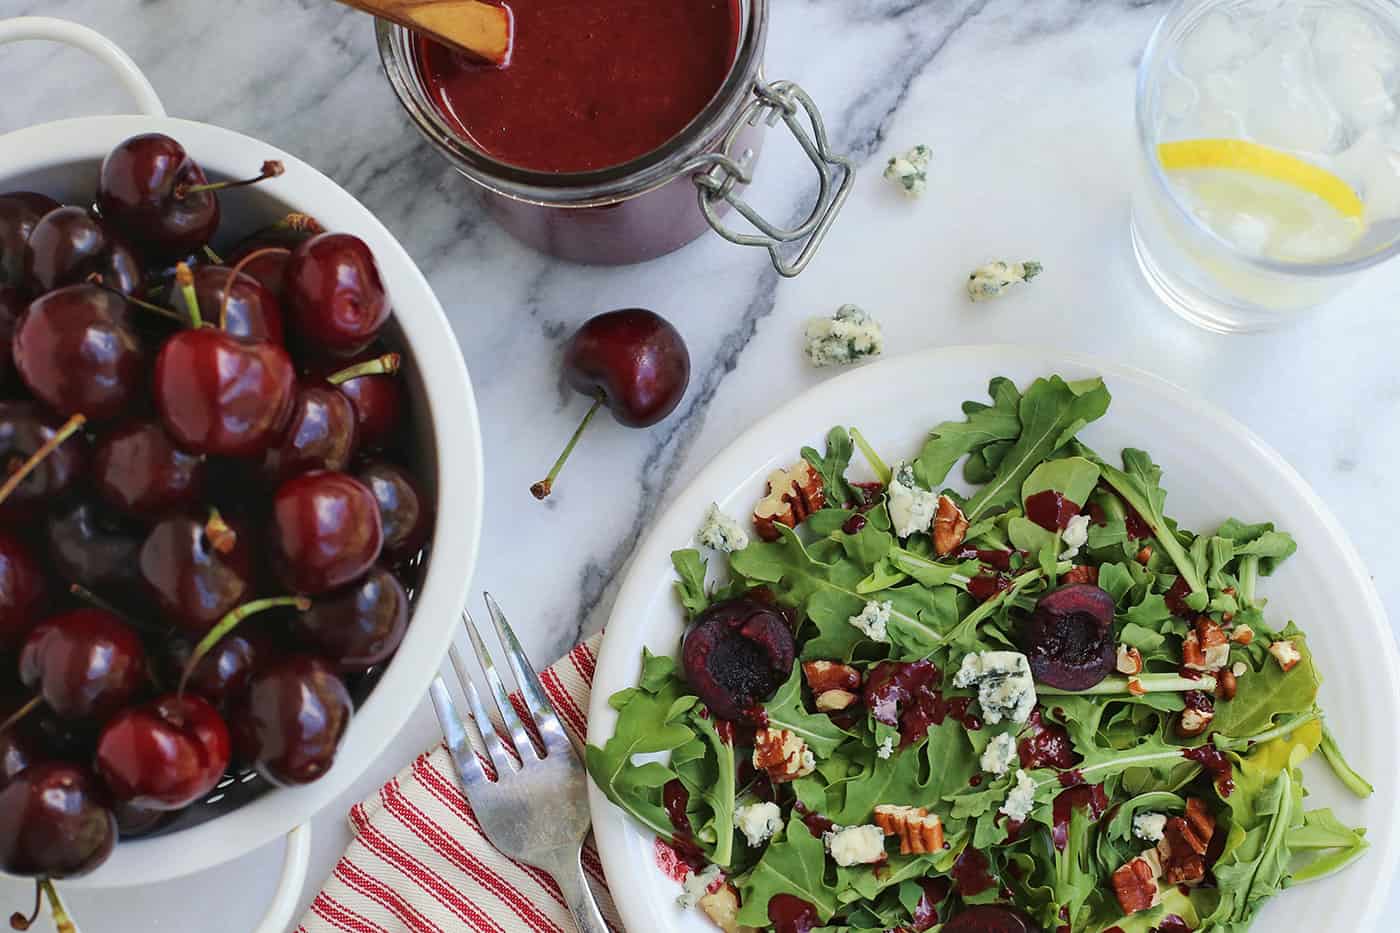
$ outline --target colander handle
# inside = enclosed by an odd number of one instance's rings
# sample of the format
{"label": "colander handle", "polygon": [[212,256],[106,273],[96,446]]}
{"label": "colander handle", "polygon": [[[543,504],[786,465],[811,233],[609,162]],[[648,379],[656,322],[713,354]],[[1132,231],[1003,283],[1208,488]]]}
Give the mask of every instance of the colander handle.
{"label": "colander handle", "polygon": [[66,20],[50,17],[27,16],[0,20],[0,45],[12,42],[28,40],[43,40],[59,42],[81,49],[104,63],[116,76],[136,102],[138,112],[150,116],[164,117],[167,113],[154,88],[135,62],[116,44],[91,28]]}
{"label": "colander handle", "polygon": [[311,824],[307,822],[296,827],[286,835],[286,850],[280,879],[272,900],[258,925],[254,929],[253,933],[285,933],[292,928],[301,892],[307,878],[310,854]]}

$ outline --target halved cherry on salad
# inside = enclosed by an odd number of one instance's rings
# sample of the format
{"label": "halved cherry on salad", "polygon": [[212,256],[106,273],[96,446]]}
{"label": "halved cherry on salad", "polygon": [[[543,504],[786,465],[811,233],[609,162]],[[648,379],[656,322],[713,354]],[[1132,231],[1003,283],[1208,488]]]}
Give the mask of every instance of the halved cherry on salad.
{"label": "halved cherry on salad", "polygon": [[297,213],[253,232],[220,230],[222,196],[283,173],[272,160],[246,180],[212,180],[177,140],[145,133],[119,144],[104,162],[95,191],[68,206],[33,192],[0,192],[0,634],[0,872],[36,877],[62,917],[51,881],[94,870],[119,837],[172,829],[224,779],[237,746],[241,762],[277,785],[311,782],[328,771],[358,701],[405,636],[422,553],[436,518],[415,474],[414,439],[400,382],[405,358],[381,340],[392,306],[368,244]]}
{"label": "halved cherry on salad", "polygon": [[791,674],[795,658],[795,642],[787,618],[776,608],[751,597],[742,597],[715,604],[699,615],[684,637],[681,658],[686,680],[715,715],[725,720],[742,720],[763,702],[769,699]]}

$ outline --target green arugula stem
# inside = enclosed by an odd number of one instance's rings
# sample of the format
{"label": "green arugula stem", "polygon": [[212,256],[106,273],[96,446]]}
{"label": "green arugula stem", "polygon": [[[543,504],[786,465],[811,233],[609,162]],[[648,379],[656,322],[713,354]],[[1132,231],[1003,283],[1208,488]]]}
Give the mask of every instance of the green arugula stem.
{"label": "green arugula stem", "polygon": [[[1076,769],[1087,783],[1097,783],[1087,779],[1092,775],[1102,772],[1117,773],[1134,767],[1151,765],[1155,763],[1178,760],[1184,762],[1190,761],[1183,756],[1184,749],[1174,748],[1167,751],[1151,752],[1118,756],[1096,764],[1086,765]],[[1058,773],[1035,782],[1037,789],[1050,785],[1061,786]]]}
{"label": "green arugula stem", "polygon": [[1290,886],[1308,883],[1332,876],[1349,866],[1369,850],[1369,843],[1364,842],[1340,851],[1335,854],[1321,856],[1290,875]]}
{"label": "green arugula stem", "polygon": [[[988,599],[975,608],[944,635],[937,637],[940,642],[956,642],[983,621],[993,615],[1005,601],[1025,588],[1045,576],[1043,568],[1034,568],[1014,578],[1009,588]],[[1069,561],[1056,563],[1055,568],[1057,573],[1067,572],[1072,565]],[[934,652],[930,652],[925,658],[931,657]]]}
{"label": "green arugula stem", "polygon": [[888,486],[892,478],[892,472],[856,427],[850,427],[849,433],[882,484]]}
{"label": "green arugula stem", "polygon": [[1366,798],[1374,794],[1374,787],[1349,765],[1342,753],[1333,734],[1324,726],[1320,749],[1324,758],[1340,781],[1359,798]]}
{"label": "green arugula stem", "polygon": [[1288,736],[1302,726],[1321,718],[1321,712],[1314,710],[1267,731],[1246,737],[1233,737],[1215,733],[1212,737],[1216,748],[1221,750],[1238,751],[1244,750],[1257,744],[1270,741]]}
{"label": "green arugula stem", "polygon": [[1255,601],[1255,589],[1257,581],[1260,557],[1252,555],[1240,558],[1238,600],[1241,608],[1249,608],[1253,606]]}
{"label": "green arugula stem", "polygon": [[1145,692],[1181,692],[1195,690],[1210,692],[1216,689],[1216,679],[1208,674],[1195,679],[1183,677],[1177,674],[1163,673],[1159,674],[1142,674],[1134,678],[1118,675],[1110,675],[1098,684],[1083,690],[1067,690],[1037,685],[1037,694],[1051,696],[1080,696],[1127,695],[1135,693],[1128,688],[1130,680],[1137,680]]}

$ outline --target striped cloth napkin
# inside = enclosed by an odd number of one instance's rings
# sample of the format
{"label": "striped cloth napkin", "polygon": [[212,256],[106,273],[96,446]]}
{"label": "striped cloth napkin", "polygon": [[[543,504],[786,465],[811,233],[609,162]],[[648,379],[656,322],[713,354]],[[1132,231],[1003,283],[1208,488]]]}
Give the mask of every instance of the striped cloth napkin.
{"label": "striped cloth napkin", "polygon": [[[481,829],[459,785],[455,767],[446,748],[441,744],[420,756],[370,798],[352,808],[348,817],[355,837],[298,926],[297,933],[456,933],[463,930],[495,933],[570,933],[577,928],[555,882],[544,872],[507,858],[493,847]],[[539,675],[565,729],[580,742],[586,733],[586,714],[600,635],[593,637]],[[583,864],[604,916],[614,931],[623,930],[609,895],[598,855],[591,836],[583,849]],[[524,722],[530,719],[518,695],[511,697]]]}

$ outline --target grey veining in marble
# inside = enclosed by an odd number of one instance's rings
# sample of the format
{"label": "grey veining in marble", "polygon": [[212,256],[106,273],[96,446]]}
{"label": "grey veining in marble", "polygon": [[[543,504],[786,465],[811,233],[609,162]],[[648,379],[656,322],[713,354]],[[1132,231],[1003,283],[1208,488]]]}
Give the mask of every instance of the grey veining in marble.
{"label": "grey veining in marble", "polygon": [[[367,204],[417,258],[449,313],[479,394],[487,454],[486,544],[475,584],[498,595],[534,657],[544,663],[605,622],[631,551],[668,498],[748,424],[830,374],[808,368],[798,352],[803,318],[855,301],[884,321],[890,353],[941,345],[1004,341],[1083,351],[1157,372],[1224,407],[1277,447],[1328,500],[1368,561],[1387,602],[1400,597],[1391,551],[1400,511],[1391,476],[1400,464],[1400,265],[1373,272],[1331,309],[1283,334],[1225,339],[1194,330],[1161,307],[1140,280],[1127,243],[1127,199],[1137,157],[1131,125],[1134,70],[1141,46],[1165,4],[1098,0],[774,0],[767,74],[799,81],[822,106],[835,143],[863,165],[847,210],[812,267],[795,281],[778,280],[763,255],[710,238],[642,267],[609,270],[557,264],[513,242],[484,217],[469,188],[410,127],[380,71],[369,20],[327,0],[0,0],[0,15],[40,13],[83,21],[115,39],[146,70],[172,114],[225,125],[286,149],[321,169]],[[598,418],[546,505],[528,495],[587,406],[558,378],[559,349],[577,324],[596,311],[638,304],[674,320],[689,342],[694,364],[690,392],[673,417],[650,431],[632,431]],[[216,903],[200,930],[245,931],[274,879],[280,857],[272,846],[213,873],[143,891],[72,893],[88,932],[187,929],[188,912]],[[30,45],[0,48],[0,132],[58,116],[129,109],[119,90],[78,53]],[[420,705],[408,728],[337,805],[317,819],[313,878],[324,877],[347,840],[342,814],[436,737],[432,715]],[[798,217],[815,190],[795,145],[769,143],[753,195],[759,206],[779,216]],[[972,306],[960,292],[967,271],[990,258],[1041,259],[1048,270],[1035,284],[994,304]],[[885,157],[922,141],[936,153],[926,196],[910,203],[879,177]]]}

